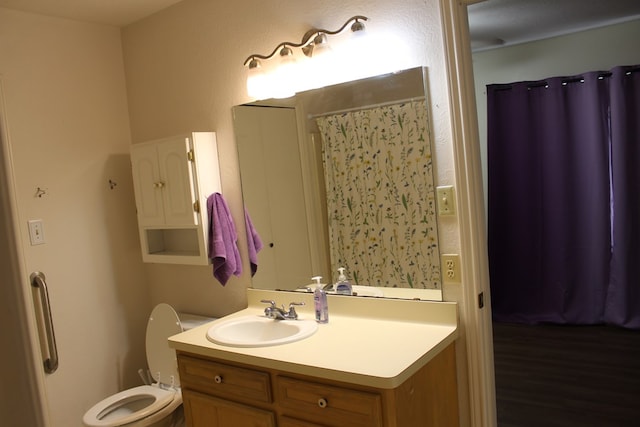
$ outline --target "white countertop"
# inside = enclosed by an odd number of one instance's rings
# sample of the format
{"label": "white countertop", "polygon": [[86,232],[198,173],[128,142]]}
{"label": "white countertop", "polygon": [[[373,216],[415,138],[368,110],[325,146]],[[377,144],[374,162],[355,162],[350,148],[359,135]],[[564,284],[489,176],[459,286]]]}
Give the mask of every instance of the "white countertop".
{"label": "white countertop", "polygon": [[[168,338],[170,347],[185,352],[272,369],[380,388],[393,389],[401,384],[457,338],[457,307],[456,303],[374,298],[350,297],[329,294],[329,323],[319,325],[318,331],[312,336],[297,342],[275,346],[246,348],[218,345],[208,340],[205,335],[214,321]],[[260,303],[261,299],[275,300],[279,306],[294,301],[303,301],[306,305],[297,310],[301,319],[313,319],[313,295],[248,289],[249,307],[222,319],[254,314],[262,315],[265,305]]]}

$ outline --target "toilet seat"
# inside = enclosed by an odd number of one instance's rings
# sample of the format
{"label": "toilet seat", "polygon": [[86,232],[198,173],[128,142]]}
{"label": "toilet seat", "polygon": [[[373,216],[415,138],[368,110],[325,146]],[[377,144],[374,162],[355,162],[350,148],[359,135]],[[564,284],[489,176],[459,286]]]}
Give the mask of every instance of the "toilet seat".
{"label": "toilet seat", "polygon": [[169,406],[173,406],[172,410],[182,402],[181,395],[179,391],[171,389],[167,390],[154,386],[144,385],[120,392],[105,399],[93,406],[90,410],[86,412],[83,418],[84,423],[93,427],[116,427],[126,425],[142,419],[156,413]]}
{"label": "toilet seat", "polygon": [[153,310],[148,321],[146,333],[146,355],[151,374],[156,383],[155,385],[145,385],[125,390],[104,399],[96,404],[83,415],[83,424],[93,427],[147,426],[173,412],[182,402],[182,396],[179,387],[179,379],[177,369],[177,360],[175,350],[169,347],[167,340],[170,336],[177,334],[183,331],[179,317],[173,308],[167,304],[159,304]]}

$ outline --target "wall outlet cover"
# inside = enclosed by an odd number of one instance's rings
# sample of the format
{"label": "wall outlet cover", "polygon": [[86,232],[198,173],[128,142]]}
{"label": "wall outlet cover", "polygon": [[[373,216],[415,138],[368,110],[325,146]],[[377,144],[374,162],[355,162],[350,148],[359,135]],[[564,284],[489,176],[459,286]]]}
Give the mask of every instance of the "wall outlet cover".
{"label": "wall outlet cover", "polygon": [[441,268],[442,270],[442,279],[444,283],[461,283],[460,262],[460,256],[457,254],[444,254],[441,256],[442,260]]}

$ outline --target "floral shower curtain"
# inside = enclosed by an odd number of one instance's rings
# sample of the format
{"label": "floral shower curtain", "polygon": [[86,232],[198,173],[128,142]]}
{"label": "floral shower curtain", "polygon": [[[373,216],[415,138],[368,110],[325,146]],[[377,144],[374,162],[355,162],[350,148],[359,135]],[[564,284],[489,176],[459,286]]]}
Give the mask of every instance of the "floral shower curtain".
{"label": "floral shower curtain", "polygon": [[415,101],[320,117],[316,120],[323,138],[323,159],[326,186],[332,268],[345,267],[354,284],[391,287],[424,288],[440,288],[439,256],[435,218],[435,202],[430,145],[430,131],[425,100]]}
{"label": "floral shower curtain", "polygon": [[530,323],[545,322],[579,324],[611,323],[627,327],[640,328],[640,158],[640,91],[638,67],[619,67],[609,72],[594,72],[571,78],[556,77],[540,81],[488,86],[489,256],[493,314],[495,320]]}

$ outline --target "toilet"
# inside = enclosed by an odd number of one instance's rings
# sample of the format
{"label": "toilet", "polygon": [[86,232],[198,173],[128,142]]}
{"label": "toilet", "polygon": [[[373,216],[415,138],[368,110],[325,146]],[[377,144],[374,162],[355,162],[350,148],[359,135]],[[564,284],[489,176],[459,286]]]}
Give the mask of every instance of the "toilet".
{"label": "toilet", "polygon": [[146,354],[149,368],[154,384],[135,387],[108,397],[96,404],[83,415],[84,427],[116,427],[120,426],[133,427],[174,427],[183,425],[182,398],[178,374],[175,350],[170,348],[167,341],[168,337],[208,322],[215,319],[184,313],[178,314],[170,305],[162,303],[154,308],[149,318],[146,331]]}

